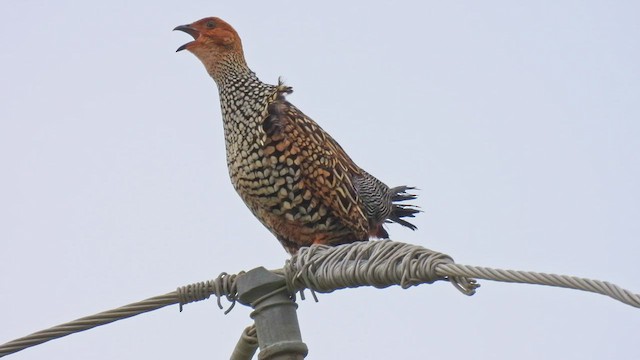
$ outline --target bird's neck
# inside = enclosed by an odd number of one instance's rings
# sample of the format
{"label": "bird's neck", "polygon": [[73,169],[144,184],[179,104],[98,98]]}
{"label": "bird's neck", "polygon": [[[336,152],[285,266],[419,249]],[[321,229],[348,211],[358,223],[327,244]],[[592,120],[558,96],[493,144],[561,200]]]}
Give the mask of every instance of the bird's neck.
{"label": "bird's neck", "polygon": [[219,92],[222,115],[228,148],[227,150],[233,152],[229,145],[243,140],[253,141],[260,136],[261,125],[266,113],[269,102],[274,99],[278,87],[261,82],[254,72],[250,70],[243,58],[227,57],[216,62],[216,67],[207,67],[207,70],[217,84]]}
{"label": "bird's neck", "polygon": [[275,92],[276,87],[262,82],[252,70],[248,67],[241,54],[234,55],[236,56],[228,56],[217,61],[215,67],[207,67],[207,70],[218,86],[223,113],[224,120],[229,120],[227,116],[239,111],[245,115],[254,115],[247,112],[262,110],[262,107],[266,107],[268,100]]}
{"label": "bird's neck", "polygon": [[238,82],[247,79],[254,79],[259,82],[254,72],[247,65],[243,55],[240,53],[214,54],[202,59],[209,74],[214,80],[220,89],[227,88]]}
{"label": "bird's neck", "polygon": [[232,101],[241,103],[246,101],[255,103],[268,94],[273,92],[274,86],[262,82],[252,70],[247,65],[241,53],[231,53],[219,58],[212,62],[208,62],[213,66],[206,66],[208,72],[217,84],[220,93],[221,101]]}

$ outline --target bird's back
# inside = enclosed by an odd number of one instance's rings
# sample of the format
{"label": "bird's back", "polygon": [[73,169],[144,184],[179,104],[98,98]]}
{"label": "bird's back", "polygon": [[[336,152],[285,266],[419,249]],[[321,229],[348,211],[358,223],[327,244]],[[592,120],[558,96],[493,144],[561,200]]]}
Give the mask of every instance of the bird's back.
{"label": "bird's back", "polygon": [[[382,225],[393,212],[392,194],[387,186],[358,167],[335,140],[314,121],[285,99],[285,95],[291,89],[280,85],[273,88],[273,92],[253,101],[265,105],[251,108],[261,108],[260,115],[244,114],[244,125],[240,125],[228,112],[225,123],[229,170],[234,187],[254,214],[280,241],[289,252],[294,253],[301,247],[319,243],[333,245],[368,240],[370,236],[388,237]],[[261,119],[252,126],[246,125],[256,118]],[[223,101],[223,109],[232,107]],[[229,99],[233,97],[221,95],[221,99]]]}

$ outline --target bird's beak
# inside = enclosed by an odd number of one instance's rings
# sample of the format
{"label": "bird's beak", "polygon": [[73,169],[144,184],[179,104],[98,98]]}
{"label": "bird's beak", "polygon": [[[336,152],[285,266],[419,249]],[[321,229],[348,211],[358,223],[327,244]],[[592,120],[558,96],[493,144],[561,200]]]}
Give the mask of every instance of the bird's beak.
{"label": "bird's beak", "polygon": [[176,27],[172,30],[177,30],[182,31],[190,35],[194,38],[194,41],[185,44],[179,47],[176,51],[177,52],[186,49],[191,45],[195,43],[197,39],[200,35],[200,32],[189,25],[181,25]]}

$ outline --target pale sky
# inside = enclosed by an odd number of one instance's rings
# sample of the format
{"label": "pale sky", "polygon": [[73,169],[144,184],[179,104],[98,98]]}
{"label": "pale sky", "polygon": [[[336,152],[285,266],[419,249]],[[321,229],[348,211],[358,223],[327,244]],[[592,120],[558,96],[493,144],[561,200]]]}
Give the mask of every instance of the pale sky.
{"label": "pale sky", "polygon": [[[233,25],[242,37],[248,63],[263,81],[274,83],[280,75],[295,91],[288,99],[330,132],[360,166],[392,186],[407,184],[421,188],[417,202],[425,211],[415,219],[416,233],[394,225],[387,227],[392,238],[446,253],[462,264],[558,273],[607,280],[640,293],[640,107],[640,5],[632,1],[513,1],[335,2],[151,2],[7,1],[0,2],[0,167],[0,343],[68,321],[174,290],[178,286],[256,267],[281,268],[287,256],[275,238],[252,216],[231,186],[227,173],[217,89],[193,54],[173,52],[191,38],[171,29],[207,16],[219,16]],[[640,310],[594,294],[556,288],[482,281],[476,296],[466,297],[444,282],[407,289],[350,289],[319,296],[321,302],[299,301],[298,313],[303,339],[311,350],[307,359],[468,359],[637,359]],[[228,358],[252,310],[239,305],[227,316],[211,301],[187,305],[182,313],[173,306],[37,346],[13,355],[9,359]]]}

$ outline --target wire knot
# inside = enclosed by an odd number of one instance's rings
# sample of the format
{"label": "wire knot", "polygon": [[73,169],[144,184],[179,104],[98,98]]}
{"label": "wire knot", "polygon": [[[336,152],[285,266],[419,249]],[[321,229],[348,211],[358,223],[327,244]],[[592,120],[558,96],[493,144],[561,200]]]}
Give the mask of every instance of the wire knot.
{"label": "wire knot", "polygon": [[237,276],[244,274],[244,271],[237,274],[229,274],[223,271],[216,279],[203,282],[199,282],[180,287],[175,291],[179,300],[180,311],[182,311],[184,305],[189,303],[208,299],[211,295],[215,295],[217,299],[218,308],[223,309],[221,298],[225,297],[231,304],[227,310],[223,313],[228,314],[233,308],[237,300],[237,289],[236,280]]}
{"label": "wire knot", "polygon": [[472,295],[478,286],[473,279],[469,279],[465,277],[448,277],[439,275],[437,270],[440,265],[453,264],[453,260],[450,256],[424,248],[419,246],[386,240],[375,241],[355,243],[333,247],[322,245],[316,245],[306,248],[301,248],[298,253],[286,262],[283,270],[289,289],[292,293],[307,288],[315,292],[328,293],[338,289],[358,287],[368,285],[380,288],[384,288],[394,285],[399,285],[404,288],[426,283],[432,283],[439,280],[448,280],[459,290],[465,294]]}

